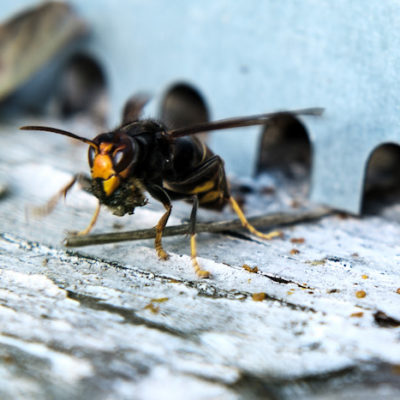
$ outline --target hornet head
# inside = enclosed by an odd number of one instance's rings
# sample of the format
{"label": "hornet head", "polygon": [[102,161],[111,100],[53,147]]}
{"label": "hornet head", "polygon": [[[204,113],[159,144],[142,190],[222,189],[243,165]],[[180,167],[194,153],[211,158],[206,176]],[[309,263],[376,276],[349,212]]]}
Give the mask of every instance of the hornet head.
{"label": "hornet head", "polygon": [[117,132],[101,134],[95,137],[89,145],[88,156],[89,165],[91,170],[91,178],[101,183],[104,193],[108,198],[120,185],[122,180],[127,178],[137,162],[138,156],[138,146],[135,140],[123,132]]}
{"label": "hornet head", "polygon": [[109,133],[100,134],[92,140],[76,135],[70,132],[55,128],[38,126],[25,126],[19,129],[26,130],[34,130],[45,131],[63,135],[79,140],[89,145],[88,156],[92,179],[99,184],[105,197],[110,197],[120,185],[122,181],[127,178],[137,162],[138,158],[138,146],[135,140],[122,131],[116,131]]}

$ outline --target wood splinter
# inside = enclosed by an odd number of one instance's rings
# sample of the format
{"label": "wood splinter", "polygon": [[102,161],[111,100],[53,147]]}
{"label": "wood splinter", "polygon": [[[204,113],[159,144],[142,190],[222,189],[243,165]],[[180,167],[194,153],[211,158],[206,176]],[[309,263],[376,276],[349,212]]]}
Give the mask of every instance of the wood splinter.
{"label": "wood splinter", "polygon": [[[68,247],[79,247],[93,245],[109,244],[118,242],[148,239],[155,239],[157,230],[153,228],[139,230],[120,232],[114,232],[67,237],[64,241],[64,245]],[[334,214],[332,210],[322,207],[317,207],[312,209],[301,212],[290,213],[286,212],[262,215],[256,217],[248,218],[248,222],[253,226],[267,228],[283,225],[287,225],[311,221]],[[238,218],[233,220],[203,223],[196,223],[196,233],[207,232],[211,233],[244,229],[242,223]],[[191,225],[189,223],[179,225],[171,226],[164,228],[163,237],[180,235],[189,233]]]}

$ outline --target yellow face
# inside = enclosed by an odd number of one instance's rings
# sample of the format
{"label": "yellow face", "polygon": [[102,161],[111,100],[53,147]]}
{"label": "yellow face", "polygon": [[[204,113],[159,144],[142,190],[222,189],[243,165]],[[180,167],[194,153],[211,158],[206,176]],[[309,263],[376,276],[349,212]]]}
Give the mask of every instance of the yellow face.
{"label": "yellow face", "polygon": [[127,164],[124,159],[126,158],[126,145],[121,145],[117,147],[112,143],[102,142],[96,147],[91,146],[89,149],[89,162],[91,169],[91,173],[92,179],[101,179],[104,192],[107,197],[111,195],[119,186],[122,179],[128,177],[130,162],[123,170],[122,168]]}

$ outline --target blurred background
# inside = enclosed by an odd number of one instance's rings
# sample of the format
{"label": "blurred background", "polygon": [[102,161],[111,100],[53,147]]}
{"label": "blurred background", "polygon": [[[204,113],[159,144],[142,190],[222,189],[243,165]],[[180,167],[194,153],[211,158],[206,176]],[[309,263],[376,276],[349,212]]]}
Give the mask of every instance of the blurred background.
{"label": "blurred background", "polygon": [[[31,121],[36,118],[55,120],[72,130],[85,131],[89,137],[118,125],[125,104],[134,94],[146,98],[144,115],[160,119],[173,128],[213,119],[312,106],[326,107],[325,117],[320,121],[299,119],[283,114],[273,119],[268,127],[213,134],[203,138],[224,158],[229,176],[245,179],[238,186],[246,186],[246,179],[266,171],[280,175],[296,187],[300,197],[307,199],[310,194],[313,200],[350,212],[380,213],[399,201],[400,155],[394,118],[395,86],[382,77],[392,64],[388,57],[384,66],[376,60],[368,65],[365,60],[372,52],[388,54],[385,26],[379,24],[391,15],[392,7],[369,3],[365,11],[359,1],[350,6],[343,1],[335,5],[308,3],[301,6],[294,3],[285,8],[269,4],[245,4],[241,2],[233,6],[225,2],[175,2],[169,6],[159,1],[122,1],[117,4],[108,0],[81,2],[51,2],[21,0],[5,3],[0,13],[0,118],[4,121]],[[358,40],[372,25],[381,28],[360,44]],[[370,10],[377,16],[375,22],[366,18]],[[352,17],[346,18],[341,12],[345,8]]]}

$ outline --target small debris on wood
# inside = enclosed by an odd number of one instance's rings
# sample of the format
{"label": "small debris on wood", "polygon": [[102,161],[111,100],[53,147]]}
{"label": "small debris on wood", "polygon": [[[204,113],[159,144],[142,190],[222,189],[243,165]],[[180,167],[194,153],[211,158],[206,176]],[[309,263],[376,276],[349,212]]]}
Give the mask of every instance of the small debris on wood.
{"label": "small debris on wood", "polygon": [[341,291],[338,289],[334,288],[332,289],[328,289],[326,292],[329,294],[335,293],[339,293]]}
{"label": "small debris on wood", "polygon": [[326,263],[326,259],[325,258],[320,260],[306,261],[306,263],[312,265],[310,266],[315,266],[324,265]]}
{"label": "small debris on wood", "polygon": [[253,301],[262,301],[266,299],[267,295],[265,292],[262,292],[258,293],[253,293],[252,296]]}
{"label": "small debris on wood", "polygon": [[355,293],[355,294],[357,298],[362,298],[366,297],[366,292],[364,290],[360,290]]}
{"label": "small debris on wood", "polygon": [[351,314],[350,317],[356,318],[360,318],[363,317],[364,313],[362,312],[355,312]]}
{"label": "small debris on wood", "polygon": [[305,240],[304,238],[292,238],[290,239],[291,243],[296,244],[302,244],[306,241]]}
{"label": "small debris on wood", "polygon": [[167,297],[164,297],[160,298],[155,298],[151,299],[149,304],[148,304],[142,309],[151,311],[153,314],[157,314],[159,312],[160,308],[159,306],[154,304],[155,303],[159,303],[157,304],[163,303],[169,300],[169,298]]}
{"label": "small debris on wood", "polygon": [[146,305],[143,309],[145,310],[149,310],[150,311],[154,314],[157,314],[159,311],[159,306],[155,306],[151,301],[150,303]]}
{"label": "small debris on wood", "polygon": [[256,273],[258,272],[258,268],[257,266],[253,267],[248,266],[250,265],[244,264],[243,263],[242,268],[251,273]]}
{"label": "small debris on wood", "polygon": [[170,299],[167,297],[163,297],[161,298],[157,298],[151,299],[151,302],[154,303],[162,303],[167,301]]}
{"label": "small debris on wood", "polygon": [[400,320],[394,318],[389,316],[385,313],[381,311],[377,311],[374,315],[374,319],[377,324],[382,327],[396,327],[400,326]]}

